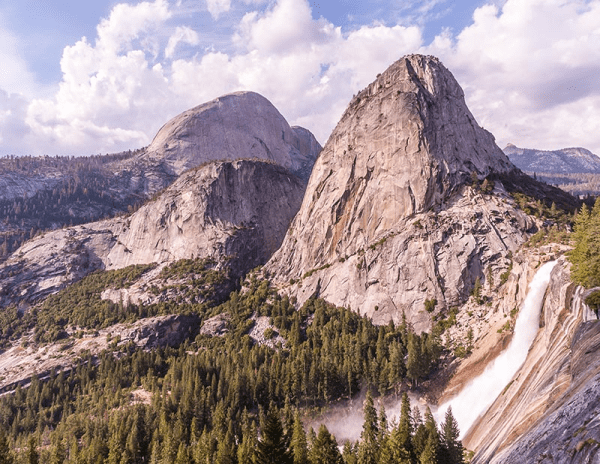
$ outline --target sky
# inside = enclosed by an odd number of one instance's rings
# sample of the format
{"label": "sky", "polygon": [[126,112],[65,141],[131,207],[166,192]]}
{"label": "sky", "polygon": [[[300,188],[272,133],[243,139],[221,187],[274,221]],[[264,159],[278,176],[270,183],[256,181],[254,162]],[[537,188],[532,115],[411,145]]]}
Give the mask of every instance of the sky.
{"label": "sky", "polygon": [[251,90],[266,96],[292,125],[307,127],[323,145],[354,94],[372,82],[379,73],[407,53],[420,53],[438,56],[463,87],[468,106],[481,126],[493,133],[501,149],[509,142],[524,148],[551,149],[581,146],[600,153],[600,0],[263,0],[93,0],[0,0],[0,155],[84,155],[115,152],[147,146],[163,124],[183,111],[232,91]]}

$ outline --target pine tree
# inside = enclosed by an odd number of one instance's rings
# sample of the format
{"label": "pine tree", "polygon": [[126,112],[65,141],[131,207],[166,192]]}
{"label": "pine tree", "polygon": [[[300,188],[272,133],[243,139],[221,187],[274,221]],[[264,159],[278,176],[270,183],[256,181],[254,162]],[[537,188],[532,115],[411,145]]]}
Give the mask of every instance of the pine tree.
{"label": "pine tree", "polygon": [[264,427],[261,433],[261,439],[258,443],[257,452],[257,464],[292,464],[292,457],[287,448],[283,427],[280,419],[274,407],[271,407],[267,414]]}
{"label": "pine tree", "polygon": [[[424,426],[426,431],[427,439],[423,452],[421,454],[421,460],[426,459],[433,462],[438,462],[441,456],[440,439],[436,422],[430,409],[428,405],[425,412],[425,416]],[[422,456],[425,451],[429,446],[430,450],[426,454],[424,458]],[[434,452],[434,457],[431,457],[430,453]]]}
{"label": "pine tree", "polygon": [[342,454],[344,463],[347,464],[358,464],[358,454],[357,450],[358,444],[353,445],[350,441],[345,441]]}
{"label": "pine tree", "polygon": [[4,429],[0,428],[0,464],[14,464],[14,458],[9,446],[8,438]]}
{"label": "pine tree", "polygon": [[241,463],[254,464],[256,461],[257,435],[256,427],[254,422],[251,422],[248,414],[246,410],[242,414],[242,440],[237,451],[238,462]]}
{"label": "pine tree", "polygon": [[420,338],[411,331],[408,334],[408,343],[407,347],[408,353],[408,357],[406,366],[407,372],[407,377],[412,380],[413,384],[417,384],[419,379],[423,376],[423,363]]}
{"label": "pine tree", "polygon": [[575,244],[575,248],[568,254],[572,263],[571,275],[575,282],[585,286],[588,282],[589,274],[588,264],[590,256],[589,239],[591,219],[591,214],[585,202],[580,211],[575,218],[574,231],[573,237]]}
{"label": "pine tree", "polygon": [[321,424],[316,438],[312,444],[310,451],[310,464],[342,464],[343,462],[342,456],[339,451],[337,443],[335,439],[328,430],[325,425]]}
{"label": "pine tree", "polygon": [[35,439],[33,435],[29,436],[27,449],[26,456],[26,464],[39,464],[39,453],[37,452],[37,448]]}
{"label": "pine tree", "polygon": [[441,446],[443,459],[442,464],[463,464],[463,449],[462,444],[458,439],[460,434],[458,424],[453,416],[451,407],[449,407],[445,415],[445,419],[442,426],[441,437]]}
{"label": "pine tree", "polygon": [[425,446],[420,456],[419,460],[419,464],[438,464],[438,460],[437,457],[438,453],[438,449],[436,441],[433,435],[429,435],[426,442]]}
{"label": "pine tree", "polygon": [[293,458],[293,464],[306,464],[308,461],[308,447],[306,434],[301,422],[298,411],[295,412],[290,447]]}
{"label": "pine tree", "polygon": [[361,441],[359,445],[358,456],[358,464],[377,464],[379,456],[379,444],[378,440],[379,434],[378,419],[372,396],[370,392],[368,392],[363,407],[363,415],[364,419],[363,428],[361,435]]}
{"label": "pine tree", "polygon": [[237,456],[235,443],[233,437],[229,431],[228,431],[224,438],[218,443],[215,464],[236,464],[236,460]]}
{"label": "pine tree", "polygon": [[180,443],[175,461],[175,464],[189,464],[192,462],[189,455],[189,451],[187,447],[184,443]]}
{"label": "pine tree", "polygon": [[66,458],[66,452],[62,441],[59,441],[53,446],[50,458],[50,464],[63,464]]}

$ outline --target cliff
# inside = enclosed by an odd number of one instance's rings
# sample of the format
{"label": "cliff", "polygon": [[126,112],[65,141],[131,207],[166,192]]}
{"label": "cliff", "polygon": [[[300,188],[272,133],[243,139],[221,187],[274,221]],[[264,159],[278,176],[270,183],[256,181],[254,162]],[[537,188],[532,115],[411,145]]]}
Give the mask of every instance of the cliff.
{"label": "cliff", "polygon": [[14,303],[24,308],[97,269],[119,269],[133,264],[168,263],[185,258],[209,258],[230,270],[232,278],[238,278],[252,268],[265,262],[279,246],[290,222],[300,205],[304,189],[303,182],[283,167],[262,161],[237,161],[233,162],[214,162],[184,174],[159,197],[128,216],[63,229],[47,233],[30,240],[14,253],[0,268],[0,301],[3,308]]}
{"label": "cliff", "polygon": [[436,298],[443,309],[464,302],[478,277],[483,281],[488,268],[499,274],[508,266],[508,253],[516,251],[536,225],[527,215],[517,209],[500,181],[481,190],[477,184],[490,175],[509,175],[517,170],[496,145],[492,135],[478,126],[465,104],[463,91],[452,75],[436,58],[412,55],[399,60],[352,100],[314,166],[301,209],[290,227],[282,246],[266,266],[266,270],[283,290],[303,301],[315,293],[334,304],[350,307],[380,323],[400,320],[403,312],[418,330],[428,329],[429,315],[422,311],[425,298]]}
{"label": "cliff", "polygon": [[512,381],[484,415],[476,422],[464,441],[467,448],[476,450],[474,463],[526,462],[549,463],[579,463],[596,462],[600,457],[600,387],[600,362],[596,353],[600,346],[600,329],[595,314],[582,302],[585,295],[582,288],[575,286],[570,280],[568,263],[562,258],[553,271],[545,299],[540,322],[540,329],[524,363]]}

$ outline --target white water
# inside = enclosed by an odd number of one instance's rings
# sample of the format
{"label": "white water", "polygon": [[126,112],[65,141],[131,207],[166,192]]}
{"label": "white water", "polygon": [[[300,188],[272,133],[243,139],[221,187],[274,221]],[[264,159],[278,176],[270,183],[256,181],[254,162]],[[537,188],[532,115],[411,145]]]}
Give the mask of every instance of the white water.
{"label": "white water", "polygon": [[442,421],[449,406],[451,406],[453,414],[458,423],[462,438],[480,415],[485,412],[512,379],[525,360],[539,327],[539,319],[544,295],[549,282],[551,271],[557,262],[553,261],[545,264],[539,269],[529,286],[529,291],[520,311],[515,326],[514,334],[510,344],[494,361],[487,366],[483,373],[474,379],[456,396],[439,407],[436,416],[438,423]]}

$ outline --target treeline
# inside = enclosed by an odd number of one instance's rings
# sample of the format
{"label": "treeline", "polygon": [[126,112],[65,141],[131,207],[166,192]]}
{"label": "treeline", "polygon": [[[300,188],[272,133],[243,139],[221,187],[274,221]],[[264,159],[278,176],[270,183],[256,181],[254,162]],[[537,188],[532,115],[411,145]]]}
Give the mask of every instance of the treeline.
{"label": "treeline", "polygon": [[[19,462],[26,464],[45,462],[56,464],[114,463],[237,464],[463,464],[467,456],[459,439],[459,428],[449,408],[440,430],[428,406],[423,418],[418,407],[411,410],[407,394],[403,394],[400,419],[390,424],[383,406],[377,414],[370,392],[364,403],[364,421],[360,439],[354,442],[346,441],[341,452],[339,443],[323,423],[316,433],[311,426],[307,434],[298,409],[287,403],[280,409],[272,403],[267,412],[260,408],[257,415],[250,415],[245,410],[240,419],[240,436],[234,435],[233,428],[220,413],[212,433],[195,429],[189,431],[190,443],[183,442],[186,433],[179,429],[161,429],[165,425],[164,414],[153,411],[153,405],[140,404],[123,407],[107,419],[100,419],[101,425],[90,424],[82,436],[59,437],[55,434],[47,445],[49,437],[29,435],[25,446],[12,452],[6,430],[0,429],[0,462],[8,464]],[[82,447],[80,442],[88,440],[90,435],[94,436],[87,446]]]}
{"label": "treeline", "polygon": [[[228,332],[222,337],[199,336],[176,349],[163,348],[152,351],[138,350],[133,343],[119,347],[119,353],[107,352],[97,358],[86,356],[69,372],[52,373],[44,380],[34,378],[30,386],[0,397],[0,426],[6,430],[11,450],[25,460],[30,448],[41,456],[41,462],[67,463],[225,463],[282,462],[286,461],[262,461],[257,451],[267,435],[267,420],[272,410],[282,414],[288,439],[293,409],[320,408],[333,401],[353,397],[364,388],[384,394],[398,392],[409,382],[419,382],[436,364],[441,350],[434,336],[415,334],[407,324],[379,326],[349,310],[332,306],[319,299],[311,299],[298,311],[287,298],[278,296],[267,283],[250,279],[248,291],[233,293],[228,302],[197,315],[201,320],[220,313],[230,314]],[[384,462],[384,449],[393,448],[395,428],[384,429],[379,421],[377,430],[377,455],[361,450],[361,445],[348,444],[344,462]],[[267,316],[272,323],[270,329],[283,337],[286,341],[274,349],[253,340],[248,333],[254,323],[252,316]],[[412,417],[410,462],[455,462],[437,460],[423,461],[421,446],[430,439],[416,438],[421,419]],[[332,439],[320,431],[316,436],[309,435],[307,453],[316,457],[315,443],[326,443],[333,450]],[[433,459],[442,459],[438,452],[444,445],[432,438],[431,447],[436,449]],[[332,462],[310,458],[302,462]],[[292,444],[285,441],[288,452]]]}
{"label": "treeline", "polygon": [[569,254],[569,258],[572,263],[571,274],[573,281],[583,286],[588,288],[600,286],[600,199],[598,199],[591,210],[585,203],[575,218],[573,238],[574,244],[574,248]]}
{"label": "treeline", "polygon": [[546,173],[542,172],[538,173],[528,172],[526,173],[537,179],[553,185],[575,196],[588,195],[596,196],[600,194],[600,174],[588,173]]}
{"label": "treeline", "polygon": [[[571,277],[574,282],[587,288],[600,287],[600,197],[595,203],[591,211],[585,203],[575,218],[575,223],[573,236],[574,248],[568,255],[572,264],[571,273]],[[600,290],[595,290],[586,297],[585,302],[600,317]]]}

